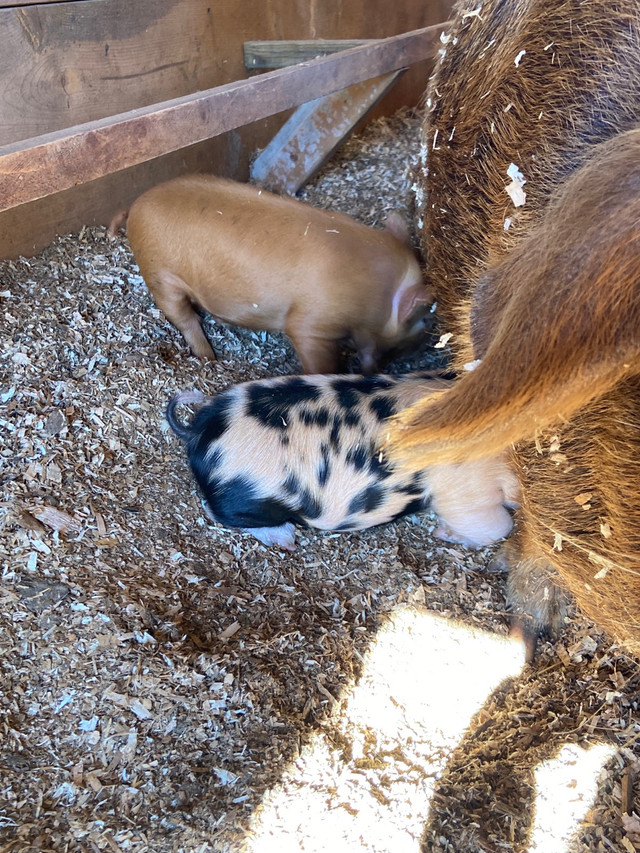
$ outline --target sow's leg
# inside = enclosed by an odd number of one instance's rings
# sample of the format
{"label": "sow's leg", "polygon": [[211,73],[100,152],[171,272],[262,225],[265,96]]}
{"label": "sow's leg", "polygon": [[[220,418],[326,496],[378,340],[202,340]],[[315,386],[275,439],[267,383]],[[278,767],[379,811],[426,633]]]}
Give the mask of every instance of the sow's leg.
{"label": "sow's leg", "polygon": [[513,536],[504,543],[494,558],[494,565],[508,571],[507,590],[507,602],[511,615],[511,636],[519,638],[524,645],[527,662],[531,662],[535,655],[538,639],[541,634],[557,635],[561,632],[568,607],[569,595],[559,586],[560,578],[548,559],[527,539],[526,531],[519,525]]}

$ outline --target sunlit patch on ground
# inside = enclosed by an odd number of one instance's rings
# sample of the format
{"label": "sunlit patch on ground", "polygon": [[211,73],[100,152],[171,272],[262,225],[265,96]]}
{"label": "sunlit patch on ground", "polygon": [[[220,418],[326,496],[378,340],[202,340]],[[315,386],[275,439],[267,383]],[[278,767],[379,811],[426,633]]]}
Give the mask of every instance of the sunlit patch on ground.
{"label": "sunlit patch on ground", "polygon": [[[364,849],[386,853],[418,853],[434,788],[452,750],[460,742],[471,719],[502,680],[518,674],[523,666],[522,648],[512,641],[439,618],[428,611],[399,607],[379,633],[366,660],[361,679],[334,712],[335,729],[319,735],[286,772],[280,784],[267,793],[254,818],[247,850],[253,853],[287,853],[300,850],[319,853]],[[564,853],[579,822],[584,819],[594,800],[601,768],[616,750],[603,744],[586,750],[570,743],[552,760],[540,764],[535,772],[536,792],[530,850]]]}
{"label": "sunlit patch on ground", "polygon": [[521,647],[502,637],[478,631],[415,608],[398,608],[378,634],[366,660],[360,681],[334,713],[335,731],[318,736],[286,772],[281,783],[268,792],[254,819],[247,850],[263,853],[295,851],[341,851],[363,849],[399,853],[417,853],[428,814],[434,784],[473,716],[501,681],[520,672],[524,663]]}
{"label": "sunlit patch on ground", "polygon": [[604,765],[616,752],[614,746],[601,744],[586,750],[574,744],[567,744],[560,751],[557,757],[541,764],[535,770],[536,788],[535,815],[529,850],[547,853],[565,853],[578,822],[585,818],[595,799],[598,778]]}

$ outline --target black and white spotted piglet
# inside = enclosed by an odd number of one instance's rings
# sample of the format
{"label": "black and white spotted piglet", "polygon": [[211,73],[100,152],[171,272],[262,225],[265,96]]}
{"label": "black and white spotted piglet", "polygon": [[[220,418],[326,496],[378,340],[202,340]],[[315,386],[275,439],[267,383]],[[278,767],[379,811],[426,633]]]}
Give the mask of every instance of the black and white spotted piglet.
{"label": "black and white spotted piglet", "polygon": [[[295,549],[295,524],[326,530],[359,530],[397,519],[402,515],[431,508],[441,519],[440,537],[479,547],[508,535],[513,524],[509,510],[518,499],[517,483],[502,457],[479,460],[462,464],[437,466],[412,472],[392,465],[380,450],[386,439],[385,419],[424,396],[450,387],[448,382],[413,374],[405,377],[316,375],[279,377],[240,384],[209,398],[196,391],[179,393],[169,402],[166,415],[170,426],[186,446],[191,468],[204,499],[203,505],[210,519],[226,526],[245,529],[266,544]],[[200,404],[190,425],[185,425],[175,416],[178,405]]]}

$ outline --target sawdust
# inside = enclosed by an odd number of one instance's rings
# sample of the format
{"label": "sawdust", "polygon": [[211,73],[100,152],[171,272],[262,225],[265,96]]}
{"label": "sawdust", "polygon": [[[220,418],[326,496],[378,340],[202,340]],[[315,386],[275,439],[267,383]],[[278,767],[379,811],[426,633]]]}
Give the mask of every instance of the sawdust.
{"label": "sawdust", "polygon": [[[295,354],[284,337],[207,324],[219,362],[203,365],[190,356],[181,338],[155,308],[134,265],[125,236],[111,243],[99,227],[58,239],[36,258],[0,262],[2,349],[0,368],[1,491],[0,686],[0,851],[149,851],[352,850],[518,851],[528,849],[597,851],[637,849],[640,829],[633,798],[639,724],[637,663],[576,615],[558,642],[543,644],[535,665],[499,677],[492,644],[484,662],[495,682],[463,713],[460,733],[429,726],[425,709],[432,701],[455,698],[454,709],[472,694],[473,652],[484,641],[502,644],[507,631],[503,575],[491,571],[491,551],[467,551],[432,538],[434,519],[425,515],[359,534],[300,533],[297,553],[285,554],[205,521],[181,448],[162,419],[166,402],[176,390],[196,387],[208,393],[246,379],[298,371]],[[302,195],[314,204],[341,209],[370,224],[381,224],[390,208],[412,215],[407,168],[419,151],[419,118],[403,111],[353,137]],[[562,846],[533,846],[535,768],[568,744],[580,748],[607,743],[616,751],[599,778],[595,803]],[[394,364],[392,370],[443,365],[447,352],[436,348],[437,332],[413,361]],[[393,666],[387,680],[369,673],[379,638]],[[456,624],[474,629],[466,646],[457,636],[440,645]],[[409,613],[409,622],[390,635],[398,613]],[[423,631],[431,615],[438,615],[432,635]],[[378,700],[389,707],[385,718],[375,715]],[[295,820],[284,819],[289,800]]]}

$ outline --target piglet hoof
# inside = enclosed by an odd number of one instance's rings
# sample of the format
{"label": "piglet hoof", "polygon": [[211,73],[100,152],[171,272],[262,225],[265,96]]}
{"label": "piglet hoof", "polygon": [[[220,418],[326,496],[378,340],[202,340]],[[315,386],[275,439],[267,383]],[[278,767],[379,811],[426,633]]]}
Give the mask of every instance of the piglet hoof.
{"label": "piglet hoof", "polygon": [[217,357],[211,346],[207,344],[197,345],[191,344],[190,346],[191,354],[200,361],[205,362],[217,362]]}
{"label": "piglet hoof", "polygon": [[245,532],[249,533],[267,546],[277,546],[289,551],[296,551],[295,534],[295,524],[288,522],[284,524],[276,527],[244,528]]}
{"label": "piglet hoof", "polygon": [[482,541],[478,542],[461,534],[456,533],[445,526],[441,524],[434,531],[434,536],[443,541],[453,544],[461,545],[468,548],[474,549],[478,549],[488,544],[492,544],[493,540]]}
{"label": "piglet hoof", "polygon": [[461,544],[462,540],[455,537],[444,525],[439,525],[434,531],[433,535],[437,538],[446,542],[450,543]]}

